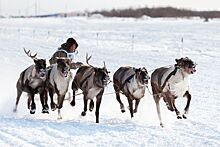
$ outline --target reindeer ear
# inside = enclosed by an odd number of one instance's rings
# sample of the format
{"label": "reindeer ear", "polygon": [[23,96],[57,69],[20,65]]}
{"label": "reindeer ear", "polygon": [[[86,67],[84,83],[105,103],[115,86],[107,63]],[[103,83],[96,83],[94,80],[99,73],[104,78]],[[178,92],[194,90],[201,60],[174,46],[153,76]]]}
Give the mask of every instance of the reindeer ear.
{"label": "reindeer ear", "polygon": [[37,63],[38,59],[33,59],[35,64]]}
{"label": "reindeer ear", "polygon": [[94,67],[93,70],[94,68],[94,72],[97,72],[98,70],[99,69]]}
{"label": "reindeer ear", "polygon": [[148,70],[144,67],[142,67],[142,71],[148,72],[146,71]]}
{"label": "reindeer ear", "polygon": [[134,68],[135,70],[135,72],[140,72],[141,70],[141,68]]}
{"label": "reindeer ear", "polygon": [[175,59],[175,60],[178,64],[179,59]]}

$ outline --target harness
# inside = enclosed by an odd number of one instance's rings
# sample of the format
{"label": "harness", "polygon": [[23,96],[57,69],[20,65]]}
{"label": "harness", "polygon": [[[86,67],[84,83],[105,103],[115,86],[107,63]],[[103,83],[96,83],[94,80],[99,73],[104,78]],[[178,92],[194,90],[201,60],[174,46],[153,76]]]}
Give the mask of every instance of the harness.
{"label": "harness", "polygon": [[177,70],[178,69],[180,68],[176,67],[175,68],[166,78],[162,86],[162,90],[163,90],[167,82],[171,77],[171,76],[176,74]]}
{"label": "harness", "polygon": [[[47,82],[47,86],[52,85],[51,83],[50,85],[50,77],[52,69],[51,65],[50,67],[46,68],[48,69],[47,72],[48,70],[47,77],[48,81]],[[54,87],[56,92],[58,92],[58,90],[55,80],[54,82],[54,78],[53,77],[53,81]]]}
{"label": "harness", "polygon": [[83,79],[80,84],[80,87],[82,87],[82,86],[87,79],[92,75],[92,73],[90,74]]}
{"label": "harness", "polygon": [[134,74],[133,74],[127,78],[122,85],[123,88],[127,82],[131,82],[129,81],[136,75]]}
{"label": "harness", "polygon": [[[25,84],[24,85],[24,80],[25,72],[28,70],[26,69],[22,72],[21,79],[21,84],[23,88]],[[26,81],[25,82],[26,84]]]}

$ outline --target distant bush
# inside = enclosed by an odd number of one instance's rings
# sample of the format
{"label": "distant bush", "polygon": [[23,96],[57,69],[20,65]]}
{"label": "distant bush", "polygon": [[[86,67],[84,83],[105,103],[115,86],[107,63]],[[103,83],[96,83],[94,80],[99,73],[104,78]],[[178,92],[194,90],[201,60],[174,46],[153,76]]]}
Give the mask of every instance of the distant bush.
{"label": "distant bush", "polygon": [[130,17],[139,18],[143,16],[156,17],[195,17],[199,17],[208,19],[209,18],[220,18],[220,11],[195,11],[184,9],[179,9],[171,7],[161,7],[153,8],[143,7],[145,8],[140,8],[132,9],[134,8],[122,9],[113,9],[109,11],[105,10],[101,11],[95,11],[90,14],[100,14],[107,17]]}

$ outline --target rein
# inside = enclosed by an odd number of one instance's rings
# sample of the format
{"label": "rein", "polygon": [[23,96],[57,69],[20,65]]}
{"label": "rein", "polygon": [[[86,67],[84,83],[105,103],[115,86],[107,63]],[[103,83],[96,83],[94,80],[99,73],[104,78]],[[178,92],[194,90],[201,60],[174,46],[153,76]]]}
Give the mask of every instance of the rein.
{"label": "rein", "polygon": [[[150,95],[155,96],[162,96],[160,95],[164,93],[153,94],[150,90],[148,86],[147,87],[148,91]],[[104,95],[116,94],[114,93],[116,92],[111,92],[103,94]],[[125,80],[126,81],[129,81],[134,75],[135,74],[132,75]],[[175,69],[173,72],[172,71],[170,76],[176,73],[176,71]],[[83,92],[76,94],[74,95],[77,96],[83,94]],[[149,70],[148,72],[154,71],[156,69],[151,69],[153,70]],[[110,79],[107,85],[111,83],[112,82]],[[171,66],[173,65],[171,65],[167,65],[165,66],[162,67]],[[116,85],[119,89],[119,86],[113,83],[113,85]],[[124,93],[120,91],[119,93],[123,94]],[[124,84],[127,82],[123,83],[123,85],[126,85]]]}
{"label": "rein", "polygon": [[160,95],[164,93],[162,92],[157,94],[153,94],[150,90],[148,86],[147,87],[148,91],[150,95],[155,96],[162,96]]}

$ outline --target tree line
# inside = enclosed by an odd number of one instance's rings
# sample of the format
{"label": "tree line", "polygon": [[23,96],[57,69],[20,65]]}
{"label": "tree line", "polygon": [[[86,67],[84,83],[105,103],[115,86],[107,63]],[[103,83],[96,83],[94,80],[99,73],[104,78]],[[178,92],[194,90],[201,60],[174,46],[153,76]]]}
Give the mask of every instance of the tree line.
{"label": "tree line", "polygon": [[100,14],[107,17],[130,17],[139,18],[143,16],[147,16],[155,18],[160,17],[177,17],[184,18],[197,17],[206,18],[204,19],[213,18],[220,18],[220,11],[196,11],[185,9],[181,9],[170,7],[163,7],[151,8],[145,7],[143,8],[139,8],[133,9],[135,8],[119,9],[114,9],[107,11],[108,10],[96,11],[95,11],[90,14]]}

